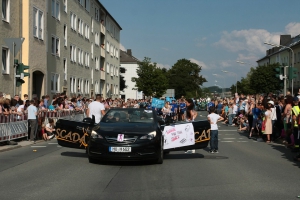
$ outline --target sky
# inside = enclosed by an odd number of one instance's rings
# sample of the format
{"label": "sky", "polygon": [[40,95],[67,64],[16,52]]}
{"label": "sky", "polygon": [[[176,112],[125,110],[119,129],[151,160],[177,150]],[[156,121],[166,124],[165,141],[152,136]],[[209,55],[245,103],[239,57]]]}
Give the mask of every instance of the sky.
{"label": "sky", "polygon": [[[208,81],[202,85],[205,87],[216,85],[220,87],[229,87],[237,81],[246,76],[251,67],[257,67],[256,61],[266,55],[266,50],[272,48],[272,46],[265,45],[264,42],[279,44],[280,35],[288,34],[293,37],[300,34],[300,0],[289,0],[287,1],[277,0],[161,0],[99,0],[118,23],[122,27],[120,43],[120,49],[124,50],[131,49],[133,56],[137,58],[141,61],[147,56],[160,67],[170,68],[179,60],[185,58],[197,64],[202,67],[201,73]],[[235,61],[241,61],[246,64],[240,64]],[[221,71],[227,71],[227,74]]]}

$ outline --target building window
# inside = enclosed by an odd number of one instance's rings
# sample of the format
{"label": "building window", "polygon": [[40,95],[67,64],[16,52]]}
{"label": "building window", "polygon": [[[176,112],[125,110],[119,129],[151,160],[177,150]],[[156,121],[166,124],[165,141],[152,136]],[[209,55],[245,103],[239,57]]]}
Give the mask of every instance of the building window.
{"label": "building window", "polygon": [[64,28],[64,46],[67,47],[67,26],[65,23]]}
{"label": "building window", "polygon": [[93,33],[94,24],[93,19],[91,16],[91,32]]}
{"label": "building window", "polygon": [[51,90],[54,94],[55,93],[59,92],[60,83],[59,82],[59,74],[51,73]]}
{"label": "building window", "polygon": [[95,45],[99,46],[100,42],[100,40],[99,33],[95,33]]}
{"label": "building window", "polygon": [[63,0],[64,8],[64,12],[67,13],[67,0]]}
{"label": "building window", "polygon": [[93,48],[94,50],[93,45],[93,43],[91,43],[91,59],[93,59],[93,55],[94,51]]}
{"label": "building window", "polygon": [[113,65],[111,63],[110,68],[110,75],[113,76]]}
{"label": "building window", "polygon": [[88,67],[89,67],[89,57],[90,59],[89,53],[85,52],[85,66]]}
{"label": "building window", "polygon": [[86,0],[84,1],[85,5],[85,8],[89,13],[90,9],[90,0]]}
{"label": "building window", "polygon": [[106,70],[107,74],[109,74],[110,68],[110,66],[108,62],[106,65]]}
{"label": "building window", "polygon": [[101,68],[99,67],[100,65],[99,58],[98,57],[95,57],[95,69],[98,70]]}
{"label": "building window", "polygon": [[109,54],[110,50],[110,46],[108,41],[107,40],[106,49]]}
{"label": "building window", "polygon": [[60,56],[60,42],[59,38],[55,37],[57,36],[52,36],[52,54],[58,56]]}
{"label": "building window", "polygon": [[81,53],[82,55],[82,51],[79,47],[78,50],[78,64],[81,65],[82,64],[82,60],[81,57],[82,59]]}
{"label": "building window", "polygon": [[64,77],[64,80],[67,81],[67,61],[65,57],[63,61]]}
{"label": "building window", "polygon": [[71,77],[70,80],[70,92],[72,93],[76,93],[76,78],[75,77]]}
{"label": "building window", "polygon": [[77,18],[75,14],[71,12],[70,16],[71,24],[71,29],[75,30],[76,31],[77,22]]}
{"label": "building window", "polygon": [[9,22],[10,10],[10,0],[2,0],[2,20],[3,20],[7,22]]}
{"label": "building window", "polygon": [[76,62],[76,46],[74,45],[70,45],[70,59],[72,62]]}
{"label": "building window", "polygon": [[84,83],[84,90],[85,94],[88,94],[89,92],[89,80],[85,80]]}
{"label": "building window", "polygon": [[95,7],[95,20],[98,21],[99,21],[99,9]]}
{"label": "building window", "polygon": [[60,4],[58,0],[52,0],[51,11],[52,12],[52,16],[58,20],[60,20]]}
{"label": "building window", "polygon": [[42,40],[43,38],[44,23],[44,19],[43,15],[44,16],[42,11],[34,7],[33,10],[33,33],[34,37],[35,37]]}
{"label": "building window", "polygon": [[7,48],[2,48],[2,74],[9,74],[9,49]]}

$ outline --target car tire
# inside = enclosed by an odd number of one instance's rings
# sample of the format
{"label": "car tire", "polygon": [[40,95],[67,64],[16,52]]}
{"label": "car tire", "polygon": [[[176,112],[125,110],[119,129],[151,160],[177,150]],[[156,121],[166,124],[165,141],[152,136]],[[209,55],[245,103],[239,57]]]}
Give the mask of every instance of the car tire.
{"label": "car tire", "polygon": [[164,154],[163,147],[163,142],[164,140],[162,136],[161,141],[160,150],[156,163],[159,164],[163,164],[163,158]]}

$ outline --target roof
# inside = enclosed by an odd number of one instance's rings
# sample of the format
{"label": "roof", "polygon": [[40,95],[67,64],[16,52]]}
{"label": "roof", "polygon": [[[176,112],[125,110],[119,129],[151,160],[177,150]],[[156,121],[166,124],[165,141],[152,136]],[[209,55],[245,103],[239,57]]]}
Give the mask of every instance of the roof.
{"label": "roof", "polygon": [[120,50],[120,63],[122,64],[126,64],[124,63],[129,64],[135,63],[133,64],[135,64],[139,62],[139,60],[133,56],[124,51]]}
{"label": "roof", "polygon": [[121,27],[118,23],[111,15],[106,9],[100,1],[101,0],[98,0],[99,5],[100,3],[100,8],[104,10],[107,14],[109,17],[110,15],[110,17],[116,24],[120,29],[121,30],[123,29]]}

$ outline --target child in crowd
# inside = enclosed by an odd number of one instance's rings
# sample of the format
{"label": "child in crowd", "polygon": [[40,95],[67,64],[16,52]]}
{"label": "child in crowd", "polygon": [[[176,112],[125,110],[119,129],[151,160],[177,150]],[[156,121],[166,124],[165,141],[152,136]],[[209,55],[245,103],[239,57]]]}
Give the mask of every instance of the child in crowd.
{"label": "child in crowd", "polygon": [[43,139],[46,141],[48,140],[48,138],[45,128],[45,124],[42,124],[41,132],[42,134]]}
{"label": "child in crowd", "polygon": [[249,125],[248,120],[246,116],[244,116],[240,119],[240,123],[238,131],[248,131]]}
{"label": "child in crowd", "polygon": [[54,121],[51,117],[50,119],[49,117],[48,122],[46,125],[46,132],[49,140],[54,138],[55,137],[54,130],[55,132],[54,125]]}

